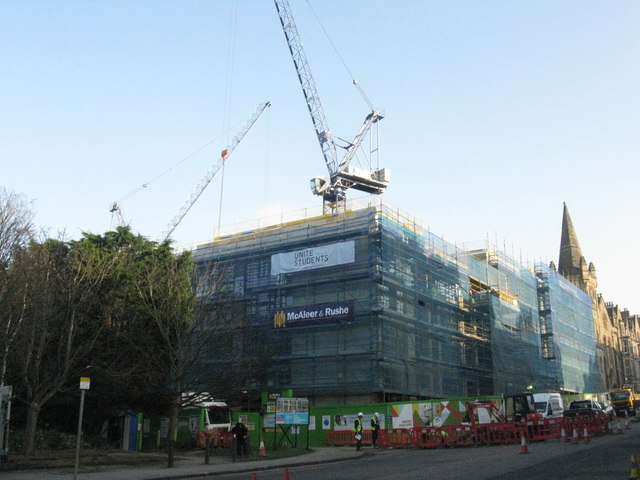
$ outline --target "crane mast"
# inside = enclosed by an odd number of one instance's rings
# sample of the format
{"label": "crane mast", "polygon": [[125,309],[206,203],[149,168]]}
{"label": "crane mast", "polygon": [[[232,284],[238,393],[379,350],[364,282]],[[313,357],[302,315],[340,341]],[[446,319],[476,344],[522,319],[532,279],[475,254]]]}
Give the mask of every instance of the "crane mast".
{"label": "crane mast", "polygon": [[210,168],[205,175],[200,181],[189,198],[171,220],[166,231],[162,237],[163,242],[168,239],[197,200],[226,161],[266,109],[271,106],[271,102],[266,102],[257,106],[253,113],[236,135],[229,146],[223,150],[220,157]]}
{"label": "crane mast", "polygon": [[330,171],[336,171],[338,163],[335,144],[332,140],[331,132],[327,123],[314,80],[305,55],[301,40],[287,1],[275,0],[275,5],[278,12],[281,24],[298,77],[301,86],[303,91],[314,128],[324,156],[325,161]]}
{"label": "crane mast", "polygon": [[[300,37],[287,0],[274,0],[275,5],[304,96],[329,174],[329,178],[317,177],[311,180],[310,185],[313,193],[323,196],[323,213],[338,213],[344,211],[346,202],[346,191],[350,188],[374,194],[382,194],[390,181],[390,170],[385,168],[379,170],[373,166],[371,158],[373,154],[379,155],[378,147],[370,147],[368,152],[364,152],[367,169],[353,167],[351,163],[361,149],[367,134],[371,135],[371,127],[384,117],[379,110],[372,110],[368,115],[352,141],[339,146],[345,150],[342,159],[338,157],[336,143],[328,126],[313,77],[306,58]],[[373,145],[373,141],[370,137],[370,144]]]}

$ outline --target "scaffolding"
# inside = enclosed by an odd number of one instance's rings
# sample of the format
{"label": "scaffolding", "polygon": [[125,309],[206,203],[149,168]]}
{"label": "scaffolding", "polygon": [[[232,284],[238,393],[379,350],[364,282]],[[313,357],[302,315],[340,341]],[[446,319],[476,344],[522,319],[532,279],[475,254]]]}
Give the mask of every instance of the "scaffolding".
{"label": "scaffolding", "polygon": [[536,264],[535,269],[539,284],[539,290],[541,337],[543,341],[543,356],[553,359],[557,384],[559,389],[569,392],[594,392],[600,389],[600,378],[597,358],[592,301],[591,297],[550,268],[541,264]]}
{"label": "scaffolding", "polygon": [[[255,327],[263,329],[265,342],[278,346],[262,388],[292,388],[300,395],[315,397],[317,402],[364,401],[384,401],[516,393],[533,384],[536,388],[585,391],[594,384],[595,341],[593,337],[593,319],[587,297],[556,273],[541,266],[534,270],[523,266],[493,246],[467,252],[430,233],[418,220],[378,199],[349,201],[345,213],[326,215],[305,211],[303,216],[237,228],[194,250],[194,259],[200,264],[211,262],[226,264],[225,288],[235,293]],[[275,274],[271,269],[273,256],[343,245],[353,245],[353,262]],[[319,322],[317,311],[339,307],[350,313]],[[296,312],[303,312],[313,320],[297,320]],[[541,295],[549,301],[540,303]]]}

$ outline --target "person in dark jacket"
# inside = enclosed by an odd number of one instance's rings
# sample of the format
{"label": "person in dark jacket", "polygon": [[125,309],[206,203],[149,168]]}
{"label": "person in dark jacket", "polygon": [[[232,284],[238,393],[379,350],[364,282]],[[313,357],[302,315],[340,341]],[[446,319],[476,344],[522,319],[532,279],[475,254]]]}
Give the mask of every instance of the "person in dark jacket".
{"label": "person in dark jacket", "polygon": [[238,421],[231,430],[236,440],[236,452],[238,456],[242,456],[247,455],[247,441],[248,429],[246,425],[242,422]]}

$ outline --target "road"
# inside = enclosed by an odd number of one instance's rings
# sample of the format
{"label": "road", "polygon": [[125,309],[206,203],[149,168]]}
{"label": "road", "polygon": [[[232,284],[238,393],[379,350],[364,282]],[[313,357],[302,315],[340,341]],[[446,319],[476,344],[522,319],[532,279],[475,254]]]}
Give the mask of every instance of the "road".
{"label": "road", "polygon": [[[557,441],[536,442],[528,446],[529,453],[520,453],[521,445],[511,445],[429,450],[369,450],[364,457],[349,461],[294,467],[288,468],[289,480],[377,480],[410,480],[414,479],[445,480],[465,479],[482,480],[545,480],[555,479],[574,480],[597,479],[608,480],[629,478],[631,471],[631,455],[640,456],[640,424],[634,422],[632,430],[621,434],[593,437],[589,443],[561,443]],[[282,480],[286,477],[283,469],[255,471],[257,480]],[[228,480],[252,479],[252,474],[243,473],[234,475],[218,475],[217,478]]]}

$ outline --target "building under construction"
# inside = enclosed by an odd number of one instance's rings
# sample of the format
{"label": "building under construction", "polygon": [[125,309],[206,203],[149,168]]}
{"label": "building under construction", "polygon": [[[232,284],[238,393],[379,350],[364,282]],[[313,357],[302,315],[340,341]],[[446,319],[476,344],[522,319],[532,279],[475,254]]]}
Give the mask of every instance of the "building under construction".
{"label": "building under construction", "polygon": [[497,249],[484,248],[465,252],[426,230],[416,219],[374,198],[362,205],[350,202],[345,212],[337,215],[304,216],[222,236],[194,250],[197,263],[222,262],[227,266],[225,284],[232,289],[255,327],[264,330],[265,341],[273,343],[275,354],[261,389],[293,389],[296,395],[313,397],[316,403],[398,401],[403,399],[485,395],[519,392],[531,385],[537,390],[594,391],[600,389],[591,298],[546,265],[524,266]]}

